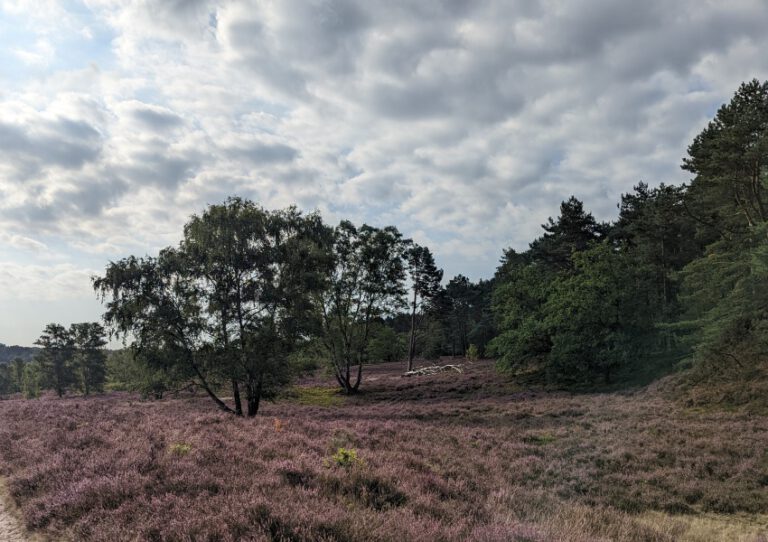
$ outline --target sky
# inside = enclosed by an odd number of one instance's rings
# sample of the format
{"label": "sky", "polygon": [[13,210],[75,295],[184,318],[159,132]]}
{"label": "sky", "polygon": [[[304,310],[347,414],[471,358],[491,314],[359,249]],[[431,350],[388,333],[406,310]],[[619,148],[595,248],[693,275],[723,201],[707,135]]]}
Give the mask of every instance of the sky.
{"label": "sky", "polygon": [[97,321],[104,310],[91,289],[91,276],[102,273],[107,263],[129,255],[154,255],[163,247],[178,243],[186,218],[231,195],[245,196],[272,210],[294,204],[305,210],[320,210],[329,224],[345,218],[378,226],[395,224],[405,236],[431,248],[448,278],[460,273],[475,279],[491,277],[505,247],[525,249],[564,198],[574,194],[601,220],[615,219],[619,198],[641,180],[653,185],[688,181],[679,165],[692,139],[745,79],[768,79],[768,4],[763,0],[475,0],[413,1],[287,0],[236,2],[197,0],[0,0],[0,343],[31,345],[47,322]]}

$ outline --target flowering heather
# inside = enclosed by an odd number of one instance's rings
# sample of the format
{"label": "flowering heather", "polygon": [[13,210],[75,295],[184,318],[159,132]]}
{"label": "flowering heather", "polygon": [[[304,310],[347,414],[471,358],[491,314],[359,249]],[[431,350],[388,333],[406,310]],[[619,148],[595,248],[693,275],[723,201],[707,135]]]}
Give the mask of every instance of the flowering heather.
{"label": "flowering heather", "polygon": [[306,396],[298,390],[279,402],[267,405],[256,419],[243,419],[220,413],[203,396],[146,403],[122,394],[85,399],[8,400],[0,403],[0,471],[29,528],[55,539],[114,541],[127,540],[209,541],[260,540],[311,541],[477,541],[706,540],[767,541],[768,521],[768,418],[735,412],[692,412],[652,391],[579,395],[523,391],[496,374],[491,365],[480,361],[462,375],[451,373],[401,379],[402,365],[375,366],[368,371],[363,394],[351,398],[313,403],[318,387],[332,385],[320,378],[300,384],[314,390]]}

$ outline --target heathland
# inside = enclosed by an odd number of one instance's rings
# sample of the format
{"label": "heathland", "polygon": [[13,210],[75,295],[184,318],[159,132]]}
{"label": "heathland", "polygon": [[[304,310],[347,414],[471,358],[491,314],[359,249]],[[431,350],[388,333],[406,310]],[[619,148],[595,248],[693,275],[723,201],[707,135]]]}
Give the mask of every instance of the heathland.
{"label": "heathland", "polygon": [[669,398],[669,379],[645,388],[606,393],[527,390],[513,379],[499,375],[491,362],[464,363],[465,371],[403,378],[403,363],[370,366],[364,391],[351,397],[338,393],[338,384],[322,372],[299,381],[274,402],[266,403],[256,418],[237,417],[211,409],[209,399],[185,393],[159,401],[143,401],[131,394],[0,401],[0,470],[11,496],[20,506],[26,527],[53,540],[301,540],[546,541],[550,540],[701,541],[759,541],[768,535],[768,417],[742,410],[701,410]]}

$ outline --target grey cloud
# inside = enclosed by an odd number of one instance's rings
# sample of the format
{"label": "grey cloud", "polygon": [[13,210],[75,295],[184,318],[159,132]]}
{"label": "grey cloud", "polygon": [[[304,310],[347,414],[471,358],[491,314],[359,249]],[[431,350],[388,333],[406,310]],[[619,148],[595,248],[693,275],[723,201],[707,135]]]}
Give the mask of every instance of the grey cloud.
{"label": "grey cloud", "polygon": [[[179,207],[155,219],[169,232],[177,217],[234,192],[281,205],[294,201],[319,208],[340,210],[363,221],[389,221],[446,242],[442,256],[460,262],[455,247],[461,244],[498,248],[475,265],[490,273],[503,245],[524,247],[563,198],[575,193],[601,218],[613,217],[618,196],[642,178],[652,183],[680,181],[679,163],[691,136],[740,83],[733,74],[764,77],[768,3],[744,0],[729,5],[699,1],[533,0],[440,0],[373,2],[331,0],[222,3],[149,0],[125,6],[117,2],[104,8],[117,36],[114,50],[126,73],[146,47],[152,55],[104,102],[125,104],[102,124],[42,120],[24,126],[0,122],[0,169],[22,179],[56,168],[69,171],[40,175],[23,215],[27,223],[53,223],[67,215],[95,216],[130,193],[136,207],[160,190]],[[100,170],[121,181],[97,183],[72,179],[72,170]],[[124,103],[143,95],[157,97],[156,106]],[[61,178],[78,189],[56,190]],[[12,198],[11,182],[0,187]]]}
{"label": "grey cloud", "polygon": [[279,163],[285,163],[294,161],[298,155],[298,151],[294,148],[284,144],[278,143],[271,143],[255,142],[250,145],[226,148],[225,152],[229,157],[241,159],[245,160],[254,165],[265,165]]}
{"label": "grey cloud", "polygon": [[317,2],[308,2],[296,0],[285,0],[278,3],[277,7],[280,11],[280,22],[274,30],[277,43],[276,52],[280,55],[287,54],[295,61],[317,65],[318,63],[325,69],[333,73],[342,73],[352,70],[361,46],[363,32],[368,26],[370,19],[359,3],[347,0],[328,0]]}
{"label": "grey cloud", "polygon": [[197,157],[179,155],[175,156],[156,150],[145,150],[132,154],[130,164],[115,167],[125,179],[138,186],[145,185],[151,185],[166,190],[173,190],[193,176],[201,164]]}
{"label": "grey cloud", "polygon": [[304,98],[309,96],[304,75],[284,59],[279,58],[270,48],[269,39],[264,30],[263,24],[257,20],[243,20],[237,18],[226,21],[224,25],[220,25],[223,39],[236,55],[239,63],[260,77],[265,84],[289,95]]}
{"label": "grey cloud", "polygon": [[62,225],[69,224],[76,222],[82,219],[95,217],[101,214],[103,210],[115,204],[118,200],[129,188],[129,184],[122,179],[116,178],[105,180],[91,179],[80,180],[74,188],[55,190],[50,197],[43,199],[39,196],[30,198],[23,204],[7,210],[4,214],[5,218],[24,225],[47,231],[58,231]]}
{"label": "grey cloud", "polygon": [[164,130],[180,126],[183,122],[180,116],[168,111],[157,110],[150,108],[138,108],[131,113],[133,117],[147,128],[154,130]]}
{"label": "grey cloud", "polygon": [[7,162],[19,164],[20,180],[27,180],[23,177],[37,175],[42,168],[56,166],[68,169],[80,169],[85,163],[95,161],[101,152],[102,142],[100,134],[96,129],[84,122],[67,119],[58,119],[54,121],[41,120],[35,124],[20,126],[0,122],[0,154]]}

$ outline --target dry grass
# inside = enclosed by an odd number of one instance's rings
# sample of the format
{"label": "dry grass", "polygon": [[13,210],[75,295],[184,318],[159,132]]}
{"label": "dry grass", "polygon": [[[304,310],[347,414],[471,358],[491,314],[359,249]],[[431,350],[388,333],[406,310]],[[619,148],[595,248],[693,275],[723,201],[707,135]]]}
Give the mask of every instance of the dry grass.
{"label": "dry grass", "polygon": [[[525,391],[496,374],[489,363],[472,364],[464,375],[449,373],[403,379],[401,364],[371,367],[362,395],[328,403],[330,381],[320,378],[304,381],[292,398],[266,405],[260,417],[246,421],[218,413],[204,397],[143,403],[121,393],[102,398],[0,402],[0,470],[29,527],[54,537],[82,540],[275,540],[574,541],[608,540],[641,541],[765,540],[768,505],[768,417],[740,412],[691,412],[655,392],[574,395]],[[356,459],[339,461],[339,449]]]}

